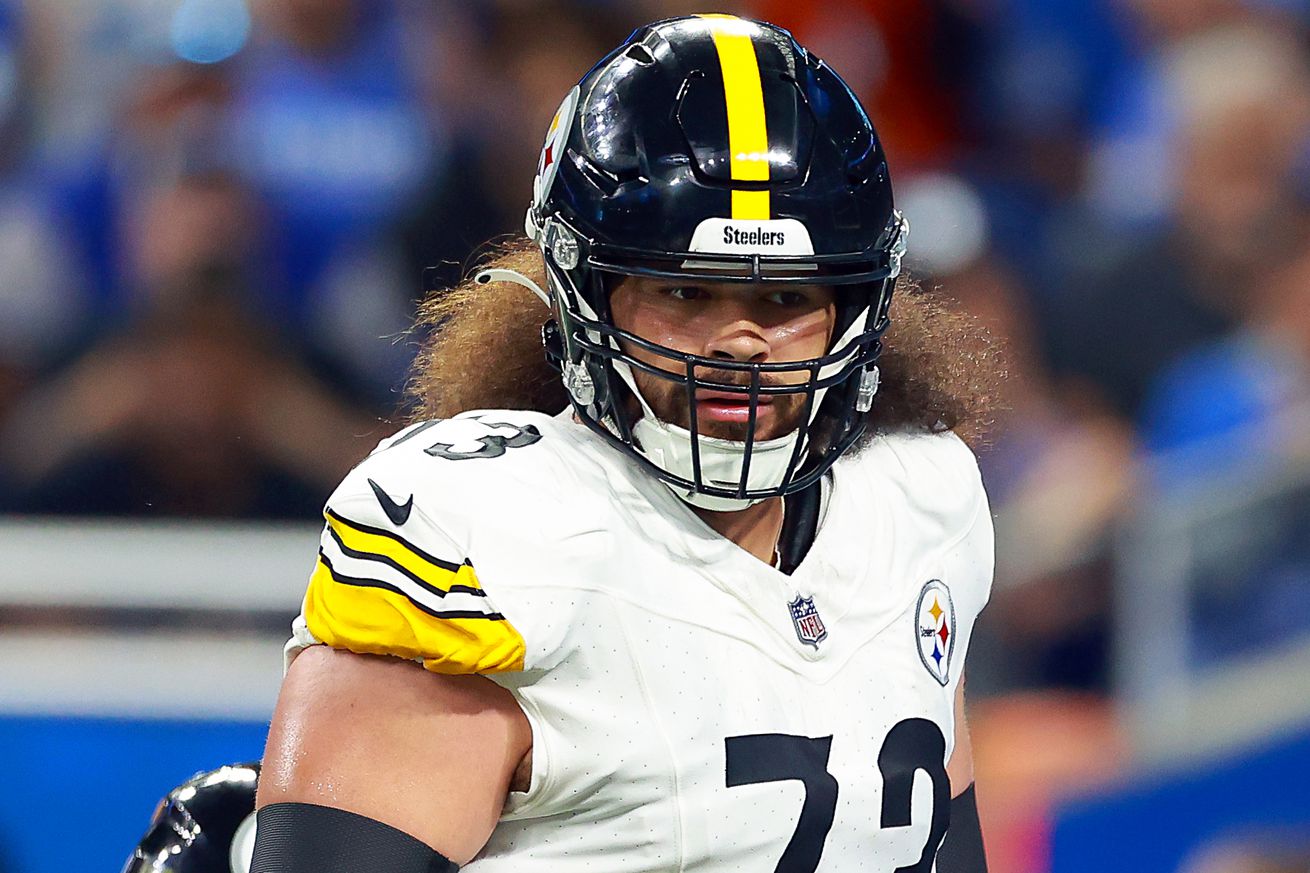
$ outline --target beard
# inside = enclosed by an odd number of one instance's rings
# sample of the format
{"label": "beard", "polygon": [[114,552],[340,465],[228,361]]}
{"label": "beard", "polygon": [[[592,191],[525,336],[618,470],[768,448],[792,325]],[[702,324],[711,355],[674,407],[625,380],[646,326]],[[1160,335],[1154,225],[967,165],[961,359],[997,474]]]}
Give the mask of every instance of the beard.
{"label": "beard", "polygon": [[[691,431],[691,419],[686,385],[633,368],[633,375],[647,403],[660,421]],[[754,441],[761,442],[785,436],[802,426],[807,396],[803,393],[761,395],[771,401],[767,406],[763,402],[758,405]],[[703,436],[743,443],[749,435],[749,422],[711,421],[701,416],[697,422],[697,433]],[[748,375],[729,371],[705,371],[698,373],[698,379],[711,391],[716,386],[750,386]],[[784,386],[791,383],[770,374],[761,374],[760,386]],[[634,414],[641,415],[635,397],[630,399]]]}

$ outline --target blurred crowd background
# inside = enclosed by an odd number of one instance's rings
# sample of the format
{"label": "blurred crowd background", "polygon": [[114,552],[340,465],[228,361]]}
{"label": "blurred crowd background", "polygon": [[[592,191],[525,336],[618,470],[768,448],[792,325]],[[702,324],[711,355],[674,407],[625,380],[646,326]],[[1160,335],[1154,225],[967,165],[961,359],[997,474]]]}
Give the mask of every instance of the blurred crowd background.
{"label": "blurred crowd background", "polygon": [[[1011,377],[980,459],[998,523],[996,590],[970,658],[984,813],[1000,871],[1047,870],[1051,803],[1124,777],[1136,754],[1124,707],[1153,691],[1152,671],[1198,673],[1305,638],[1310,622],[1310,238],[1310,5],[1301,0],[727,0],[716,8],[779,22],[834,66],[865,100],[889,155],[900,205],[912,223],[909,268],[926,291],[958,301],[1007,342]],[[405,332],[429,266],[447,283],[459,278],[488,240],[520,229],[542,136],[561,97],[594,61],[643,21],[711,9],[678,0],[0,0],[0,511],[14,515],[314,521],[331,487],[393,424],[415,338]],[[1304,833],[1267,838],[1228,835],[1188,861],[1190,871],[1307,870]],[[1169,575],[1172,602],[1144,591],[1155,571]],[[1170,628],[1170,653],[1150,648],[1156,629]]]}

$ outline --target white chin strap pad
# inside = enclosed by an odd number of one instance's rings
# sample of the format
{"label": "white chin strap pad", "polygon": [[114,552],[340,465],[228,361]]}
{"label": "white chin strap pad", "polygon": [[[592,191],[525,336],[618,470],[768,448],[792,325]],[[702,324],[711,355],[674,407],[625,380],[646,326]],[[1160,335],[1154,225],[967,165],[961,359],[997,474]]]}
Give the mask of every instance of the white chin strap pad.
{"label": "white chin strap pad", "polygon": [[[642,452],[659,467],[683,479],[695,481],[692,455],[692,435],[688,430],[662,421],[647,413],[633,427],[633,435]],[[765,441],[755,441],[751,453],[751,463],[746,482],[746,490],[773,489],[782,485],[799,437],[799,429],[785,436]],[[734,490],[739,486],[746,447],[744,442],[726,440],[701,435],[698,440],[702,483]],[[675,494],[690,505],[706,510],[727,511],[741,510],[761,500],[711,496],[670,485]]]}

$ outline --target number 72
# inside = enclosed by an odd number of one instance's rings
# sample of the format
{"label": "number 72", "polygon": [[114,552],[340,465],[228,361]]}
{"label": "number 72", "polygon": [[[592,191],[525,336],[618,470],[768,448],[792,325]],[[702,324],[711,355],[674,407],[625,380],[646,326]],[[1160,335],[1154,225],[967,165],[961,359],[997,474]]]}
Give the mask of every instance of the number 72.
{"label": "number 72", "polygon": [[[775,873],[815,873],[834,819],[838,792],[837,780],[827,769],[832,736],[815,738],[785,734],[756,734],[725,738],[726,787],[790,780],[801,781],[806,794],[796,828],[775,868]],[[877,759],[884,782],[880,823],[881,828],[908,827],[911,823],[911,801],[914,773],[921,769],[931,777],[933,798],[929,835],[917,863],[896,869],[895,873],[931,873],[934,858],[949,824],[950,783],[945,768],[945,740],[937,724],[924,718],[910,718],[897,723],[886,735]]]}

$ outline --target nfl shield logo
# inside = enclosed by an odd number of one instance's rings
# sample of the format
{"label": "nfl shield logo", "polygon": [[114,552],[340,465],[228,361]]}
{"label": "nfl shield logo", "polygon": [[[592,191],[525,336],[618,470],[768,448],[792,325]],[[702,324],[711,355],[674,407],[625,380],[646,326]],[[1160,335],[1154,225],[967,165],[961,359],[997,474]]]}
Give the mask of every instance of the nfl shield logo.
{"label": "nfl shield logo", "polygon": [[802,597],[798,594],[796,598],[789,603],[789,609],[797,635],[801,642],[817,648],[819,643],[828,636],[823,622],[814,604],[813,597]]}

